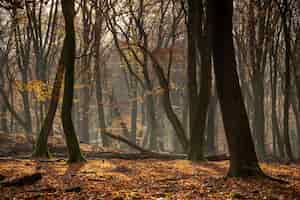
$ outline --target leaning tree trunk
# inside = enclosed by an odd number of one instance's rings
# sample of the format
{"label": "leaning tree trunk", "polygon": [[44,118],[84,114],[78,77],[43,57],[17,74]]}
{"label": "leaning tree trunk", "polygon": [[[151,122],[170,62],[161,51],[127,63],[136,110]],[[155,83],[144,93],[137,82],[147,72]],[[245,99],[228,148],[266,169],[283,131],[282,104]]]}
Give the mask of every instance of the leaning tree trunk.
{"label": "leaning tree trunk", "polygon": [[74,76],[75,54],[76,50],[75,41],[74,14],[75,16],[74,5],[74,0],[62,0],[61,2],[65,23],[65,36],[63,52],[63,64],[65,67],[64,93],[62,107],[62,123],[64,131],[66,141],[69,155],[68,163],[80,162],[86,161],[85,160],[81,152],[77,137],[74,128],[72,118],[73,92],[74,94]]}
{"label": "leaning tree trunk", "polygon": [[44,158],[49,158],[50,156],[48,149],[47,143],[48,141],[48,137],[51,131],[53,124],[54,119],[58,104],[59,100],[61,87],[62,85],[64,69],[64,65],[61,63],[62,59],[62,56],[57,70],[57,71],[54,83],[53,82],[53,87],[49,109],[38,136],[37,141],[33,155],[33,157]]}
{"label": "leaning tree trunk", "polygon": [[212,39],[212,47],[217,90],[221,108],[224,126],[230,154],[230,166],[228,176],[234,176],[238,177],[245,176],[253,176],[264,175],[258,164],[258,160],[255,151],[250,129],[249,122],[242,96],[238,75],[236,69],[235,53],[234,49],[232,32],[233,0],[225,0],[221,1],[215,0],[211,0],[208,2],[209,6],[209,13],[210,27]]}

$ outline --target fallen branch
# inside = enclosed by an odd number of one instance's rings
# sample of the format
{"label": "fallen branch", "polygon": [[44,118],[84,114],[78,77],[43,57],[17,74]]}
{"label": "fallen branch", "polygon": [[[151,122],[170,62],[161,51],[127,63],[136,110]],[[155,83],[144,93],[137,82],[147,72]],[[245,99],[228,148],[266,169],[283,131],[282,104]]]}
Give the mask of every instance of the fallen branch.
{"label": "fallen branch", "polygon": [[149,150],[147,150],[141,147],[130,141],[124,137],[123,137],[119,135],[115,135],[109,132],[104,132],[104,134],[112,138],[113,139],[119,140],[120,141],[137,150],[143,153],[153,153]]}
{"label": "fallen branch", "polygon": [[79,192],[81,191],[81,187],[79,186],[74,186],[76,187],[71,187],[63,189],[64,190],[59,190],[55,188],[51,187],[47,188],[43,188],[28,190],[25,191],[27,192],[32,192],[36,193],[35,192],[39,193],[43,192],[52,193],[59,191],[66,192]]}
{"label": "fallen branch", "polygon": [[20,178],[18,178],[4,182],[3,181],[0,185],[3,187],[18,186],[31,185],[35,183],[41,179],[42,179],[42,174],[40,173],[35,173],[35,174],[24,176]]}
{"label": "fallen branch", "polygon": [[67,188],[63,191],[68,192],[80,192],[81,191],[81,187],[80,186],[77,186],[73,187]]}
{"label": "fallen branch", "polygon": [[231,158],[227,155],[225,154],[222,154],[218,155],[213,155],[205,156],[205,159],[208,161],[223,161],[228,160]]}
{"label": "fallen branch", "polygon": [[5,176],[0,174],[0,181],[4,180],[6,177]]}
{"label": "fallen branch", "polygon": [[179,154],[161,153],[157,153],[153,152],[149,153],[124,153],[106,152],[94,152],[96,153],[92,153],[86,154],[86,157],[90,159],[116,159],[133,160],[152,159],[171,160],[186,159],[187,157],[187,155],[183,154]]}
{"label": "fallen branch", "polygon": [[39,192],[37,193],[43,192],[52,193],[58,191],[54,188],[50,187],[51,188],[42,188],[38,189],[26,190],[26,192]]}

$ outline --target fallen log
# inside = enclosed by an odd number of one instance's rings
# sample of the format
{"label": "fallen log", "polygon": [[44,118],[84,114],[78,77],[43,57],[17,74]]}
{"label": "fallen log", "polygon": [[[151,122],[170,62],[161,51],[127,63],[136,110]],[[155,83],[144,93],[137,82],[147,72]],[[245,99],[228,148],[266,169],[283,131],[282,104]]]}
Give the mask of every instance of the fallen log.
{"label": "fallen log", "polygon": [[105,152],[97,152],[93,153],[86,154],[87,159],[115,159],[134,160],[154,159],[167,160],[172,160],[187,159],[187,155],[183,154],[179,154],[161,153],[152,152],[150,153],[123,153]]}
{"label": "fallen log", "polygon": [[1,183],[0,185],[1,187],[5,187],[18,186],[16,187],[27,185],[31,185],[42,179],[42,174],[40,173],[35,173],[35,174],[23,176],[23,177],[18,178],[11,180],[6,181]]}
{"label": "fallen log", "polygon": [[51,188],[43,188],[28,190],[25,191],[28,192],[38,192],[38,193],[42,192],[53,193],[57,191],[55,188],[49,187]]}
{"label": "fallen log", "polygon": [[225,154],[222,154],[218,155],[211,155],[205,156],[205,159],[208,161],[223,161],[228,160],[231,158],[227,155]]}

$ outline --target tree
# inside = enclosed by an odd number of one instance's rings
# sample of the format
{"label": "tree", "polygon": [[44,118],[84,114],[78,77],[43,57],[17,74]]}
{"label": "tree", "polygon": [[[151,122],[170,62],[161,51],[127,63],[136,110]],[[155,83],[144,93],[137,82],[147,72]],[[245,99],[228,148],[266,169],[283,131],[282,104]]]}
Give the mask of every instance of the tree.
{"label": "tree", "polygon": [[239,83],[238,75],[236,69],[235,53],[233,43],[233,38],[232,31],[233,25],[232,21],[233,11],[233,0],[223,0],[225,1],[210,0],[208,8],[210,32],[212,39],[212,48],[217,90],[220,103],[224,126],[230,154],[230,166],[228,176],[234,176],[238,177],[243,176],[259,176],[264,174],[260,169],[255,151],[248,119]]}
{"label": "tree", "polygon": [[284,99],[284,132],[283,130],[285,149],[286,147],[286,153],[288,157],[289,161],[293,161],[293,155],[291,147],[290,139],[289,134],[289,124],[290,92],[290,80],[291,82],[290,73],[290,59],[291,55],[290,50],[291,52],[290,41],[291,41],[290,36],[291,19],[290,12],[287,0],[283,0],[283,9],[280,5],[279,7],[281,15],[285,45],[285,87],[284,94],[285,92]]}
{"label": "tree", "polygon": [[[189,159],[194,160],[202,160],[204,157],[204,132],[206,127],[207,115],[211,86],[211,54],[208,40],[207,19],[205,15],[204,2],[197,0],[190,0],[188,6],[188,79],[189,107],[189,115],[190,137],[190,144]],[[198,71],[200,71],[199,77],[197,78]],[[200,79],[200,84],[198,84],[198,79]],[[199,56],[200,62],[197,61]],[[197,69],[198,65],[200,69]]]}
{"label": "tree", "polygon": [[62,122],[65,136],[69,155],[69,159],[68,162],[72,163],[77,162],[81,162],[85,161],[80,149],[77,137],[76,136],[72,119],[73,92],[74,92],[74,72],[75,58],[76,46],[75,37],[74,18],[75,14],[74,7],[74,0],[61,0],[62,11],[64,16],[65,24],[65,36],[62,55],[62,62],[65,67],[65,71],[64,76],[65,74],[64,85],[64,93],[62,107]]}
{"label": "tree", "polygon": [[37,142],[34,150],[33,157],[40,158],[49,158],[50,156],[48,149],[47,143],[49,134],[50,134],[53,124],[54,119],[58,104],[60,95],[60,91],[62,86],[63,76],[65,68],[62,62],[63,56],[63,51],[62,53],[56,75],[55,80],[53,84],[53,88],[51,96],[51,99],[49,107],[48,112],[43,123],[41,130],[38,135]]}

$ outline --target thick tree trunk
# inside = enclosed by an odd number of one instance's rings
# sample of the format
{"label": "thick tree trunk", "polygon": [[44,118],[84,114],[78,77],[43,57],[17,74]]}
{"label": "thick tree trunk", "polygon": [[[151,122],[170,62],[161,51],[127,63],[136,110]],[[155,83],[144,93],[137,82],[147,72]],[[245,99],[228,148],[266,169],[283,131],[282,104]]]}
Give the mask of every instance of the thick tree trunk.
{"label": "thick tree trunk", "polygon": [[69,155],[69,159],[68,162],[72,163],[77,162],[81,162],[85,161],[84,157],[82,156],[77,137],[74,128],[72,120],[72,107],[73,103],[74,81],[74,74],[75,54],[76,50],[75,43],[74,15],[75,14],[74,7],[74,0],[62,0],[61,2],[65,23],[65,36],[63,52],[63,64],[65,67],[64,93],[62,107],[62,122],[65,136]]}
{"label": "thick tree trunk", "polygon": [[[204,9],[201,1],[195,0],[189,0],[189,15],[188,32],[189,42],[188,40],[189,48],[189,53],[193,54],[189,57],[188,78],[191,79],[191,85],[189,90],[190,102],[190,132],[191,138],[189,155],[189,159],[194,160],[202,160],[204,157],[204,134],[206,126],[208,105],[211,87],[211,55],[210,48],[208,42],[208,38],[207,25],[203,17],[203,13]],[[190,59],[198,59],[195,53],[196,51],[201,59],[200,76],[200,91],[198,92],[197,82],[197,78],[196,61]],[[201,26],[205,26],[203,31]],[[197,43],[195,47],[193,43]]]}
{"label": "thick tree trunk", "polygon": [[250,129],[249,122],[242,96],[238,75],[236,69],[235,53],[234,51],[232,30],[233,26],[232,22],[233,8],[233,0],[227,0],[222,1],[214,0],[210,0],[208,3],[209,5],[210,33],[212,37],[212,43],[214,66],[217,90],[221,108],[224,126],[230,154],[230,168],[228,174],[230,176],[255,176],[263,174],[258,164]]}
{"label": "thick tree trunk", "polygon": [[[202,13],[199,12],[200,6],[201,2],[196,0],[188,0],[188,14],[189,12],[188,19],[188,66],[187,70],[188,82],[188,88],[189,110],[189,129],[191,145],[189,153],[189,158],[195,160],[199,160],[203,159],[203,155],[202,151],[203,147],[203,142],[198,132],[200,128],[198,122],[197,116],[198,106],[198,97],[197,74],[197,34],[199,34],[198,30],[202,20]],[[199,153],[199,155],[196,154]]]}

